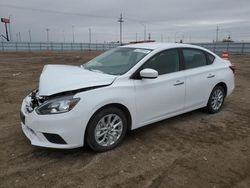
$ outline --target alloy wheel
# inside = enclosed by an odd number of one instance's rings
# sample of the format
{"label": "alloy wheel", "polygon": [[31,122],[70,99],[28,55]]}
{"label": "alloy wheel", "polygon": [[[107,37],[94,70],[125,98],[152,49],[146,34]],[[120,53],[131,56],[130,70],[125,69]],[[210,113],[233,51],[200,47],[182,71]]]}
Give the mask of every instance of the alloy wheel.
{"label": "alloy wheel", "polygon": [[223,103],[224,98],[224,94],[222,90],[218,89],[214,91],[211,98],[211,105],[214,111],[215,109],[215,111],[219,110]]}
{"label": "alloy wheel", "polygon": [[97,124],[95,130],[95,141],[101,146],[110,146],[116,143],[119,138],[120,138],[123,131],[123,123],[121,117],[120,117],[116,114],[108,114],[101,118]]}

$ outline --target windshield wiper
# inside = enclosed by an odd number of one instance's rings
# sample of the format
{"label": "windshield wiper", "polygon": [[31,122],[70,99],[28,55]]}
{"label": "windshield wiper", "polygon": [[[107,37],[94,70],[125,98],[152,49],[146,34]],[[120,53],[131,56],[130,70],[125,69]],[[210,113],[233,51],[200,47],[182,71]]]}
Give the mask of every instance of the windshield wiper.
{"label": "windshield wiper", "polygon": [[88,68],[87,70],[89,70],[95,72],[101,73],[105,74],[105,73],[99,70],[95,69]]}
{"label": "windshield wiper", "polygon": [[84,65],[80,65],[80,67],[85,69],[88,70],[95,72],[103,73],[105,73],[101,71],[96,69],[89,68],[87,67],[83,64]]}
{"label": "windshield wiper", "polygon": [[101,73],[105,74],[116,75],[121,75],[113,72],[109,72],[107,73],[106,71],[106,73],[97,69],[90,68],[86,67],[83,63],[83,65],[80,65],[80,67],[90,71]]}

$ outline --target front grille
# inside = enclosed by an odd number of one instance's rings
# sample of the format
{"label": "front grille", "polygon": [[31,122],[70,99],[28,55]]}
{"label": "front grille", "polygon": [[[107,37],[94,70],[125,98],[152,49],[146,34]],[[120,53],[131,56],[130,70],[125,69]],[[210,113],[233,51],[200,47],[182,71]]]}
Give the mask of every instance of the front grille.
{"label": "front grille", "polygon": [[20,118],[22,123],[25,124],[25,117],[23,113],[21,111],[20,114]]}
{"label": "front grille", "polygon": [[49,142],[57,144],[67,144],[64,139],[60,136],[56,134],[48,133],[43,133],[43,134]]}

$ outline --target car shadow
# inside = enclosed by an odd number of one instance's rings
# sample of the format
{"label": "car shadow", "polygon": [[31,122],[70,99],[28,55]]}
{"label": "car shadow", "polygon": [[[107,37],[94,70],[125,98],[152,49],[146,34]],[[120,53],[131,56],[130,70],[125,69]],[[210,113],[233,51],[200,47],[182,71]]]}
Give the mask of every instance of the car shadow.
{"label": "car shadow", "polygon": [[[147,139],[148,135],[148,134],[152,134],[160,127],[164,128],[162,129],[166,129],[173,128],[176,124],[176,123],[185,121],[189,120],[198,116],[202,117],[206,115],[211,116],[215,115],[213,114],[207,114],[201,109],[200,109],[193,111],[189,112],[173,117],[154,123],[139,128],[128,132],[124,140],[118,148],[122,149],[123,145],[129,144],[134,142],[135,139],[139,137]],[[50,148],[36,147],[32,152],[32,157],[37,158],[42,158],[44,157],[53,159],[54,158],[68,158],[66,157],[77,158],[84,155],[85,156],[94,156],[98,154],[98,153],[92,150],[87,146],[82,147],[74,149],[56,149]]]}

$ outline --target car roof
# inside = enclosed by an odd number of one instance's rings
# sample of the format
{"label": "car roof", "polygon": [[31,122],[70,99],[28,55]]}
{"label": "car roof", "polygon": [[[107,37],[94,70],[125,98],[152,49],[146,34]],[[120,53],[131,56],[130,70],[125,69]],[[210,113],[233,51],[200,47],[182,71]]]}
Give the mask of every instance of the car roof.
{"label": "car roof", "polygon": [[193,48],[205,49],[198,46],[188,44],[178,43],[163,43],[151,42],[149,43],[145,43],[131,44],[123,46],[123,47],[140,48],[155,50],[156,49],[160,49],[177,48],[181,47],[184,48],[186,47]]}

